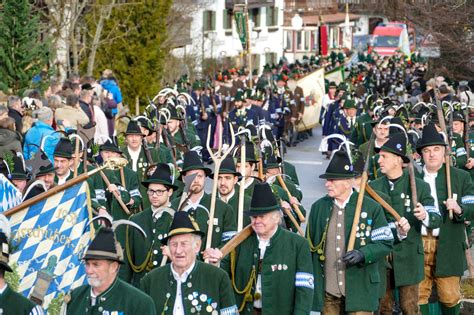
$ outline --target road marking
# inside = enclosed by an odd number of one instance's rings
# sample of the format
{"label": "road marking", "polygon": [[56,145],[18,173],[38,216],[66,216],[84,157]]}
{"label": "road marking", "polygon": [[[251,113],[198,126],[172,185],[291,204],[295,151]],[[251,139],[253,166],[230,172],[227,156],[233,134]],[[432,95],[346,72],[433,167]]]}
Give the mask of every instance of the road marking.
{"label": "road marking", "polygon": [[296,160],[286,160],[287,162],[295,164],[312,165],[322,165],[323,163],[324,162],[316,161],[312,161]]}

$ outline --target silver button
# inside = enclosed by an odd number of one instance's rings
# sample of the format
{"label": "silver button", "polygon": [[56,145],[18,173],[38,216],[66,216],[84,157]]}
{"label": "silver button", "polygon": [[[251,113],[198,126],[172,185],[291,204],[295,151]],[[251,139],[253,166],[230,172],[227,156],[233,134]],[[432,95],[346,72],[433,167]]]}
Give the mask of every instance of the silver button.
{"label": "silver button", "polygon": [[338,251],[339,253],[340,249],[339,246],[338,248],[337,246],[336,251]]}
{"label": "silver button", "polygon": [[338,213],[338,215],[342,215],[342,211],[339,210]]}
{"label": "silver button", "polygon": [[158,254],[158,250],[155,249],[153,252],[155,255]]}
{"label": "silver button", "polygon": [[157,261],[153,261],[153,265],[156,266],[158,265],[158,262]]}
{"label": "silver button", "polygon": [[339,240],[342,238],[340,237],[342,236],[338,235],[335,237]]}
{"label": "silver button", "polygon": [[341,227],[341,223],[339,223],[338,222],[337,227]]}
{"label": "silver button", "polygon": [[339,285],[342,286],[343,284],[342,280],[341,282],[340,280]]}

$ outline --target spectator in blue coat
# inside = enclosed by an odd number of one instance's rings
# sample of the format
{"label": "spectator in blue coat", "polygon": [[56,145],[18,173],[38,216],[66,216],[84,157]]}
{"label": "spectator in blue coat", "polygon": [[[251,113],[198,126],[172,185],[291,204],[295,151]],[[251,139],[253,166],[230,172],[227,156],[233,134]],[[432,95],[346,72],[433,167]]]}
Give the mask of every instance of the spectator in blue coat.
{"label": "spectator in blue coat", "polygon": [[30,130],[26,133],[23,150],[25,160],[31,159],[38,150],[41,147],[52,163],[54,161],[53,154],[60,137],[58,133],[56,133],[52,126],[53,120],[53,111],[48,107],[41,107],[33,112],[33,118],[37,119]]}

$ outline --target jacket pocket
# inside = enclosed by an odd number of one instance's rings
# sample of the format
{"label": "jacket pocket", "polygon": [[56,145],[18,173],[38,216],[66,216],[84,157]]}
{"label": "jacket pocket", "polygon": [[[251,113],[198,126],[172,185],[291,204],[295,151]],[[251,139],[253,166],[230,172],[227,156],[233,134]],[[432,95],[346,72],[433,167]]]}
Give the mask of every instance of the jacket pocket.
{"label": "jacket pocket", "polygon": [[380,283],[381,281],[379,272],[375,271],[370,274],[370,282],[373,283]]}

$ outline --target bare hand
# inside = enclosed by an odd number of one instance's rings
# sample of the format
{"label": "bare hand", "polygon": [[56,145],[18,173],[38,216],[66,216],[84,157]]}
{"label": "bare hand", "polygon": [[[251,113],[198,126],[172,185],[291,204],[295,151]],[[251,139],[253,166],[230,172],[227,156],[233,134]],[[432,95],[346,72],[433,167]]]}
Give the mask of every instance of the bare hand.
{"label": "bare hand", "polygon": [[162,255],[167,257],[170,258],[171,258],[171,253],[170,255],[169,247],[165,245],[164,245],[160,247],[162,252]]}
{"label": "bare hand", "polygon": [[289,203],[285,201],[282,200],[281,203],[281,207],[290,211],[291,211],[291,207]]}
{"label": "bare hand", "polygon": [[300,204],[297,198],[293,196],[291,196],[290,199],[290,204],[292,205],[296,205],[294,204],[299,205],[300,205]]}
{"label": "bare hand", "polygon": [[220,260],[223,258],[223,254],[222,253],[219,249],[209,248],[202,253],[203,255],[204,260],[206,260],[210,263],[214,265],[218,265]]}
{"label": "bare hand", "polygon": [[468,169],[472,169],[474,166],[474,160],[473,158],[469,158],[465,166]]}
{"label": "bare hand", "polygon": [[418,203],[415,208],[414,211],[414,215],[418,220],[422,221],[426,218],[427,214],[427,212],[421,203]]}
{"label": "bare hand", "polygon": [[112,193],[116,192],[119,193],[117,185],[113,184],[110,184],[107,189],[108,191]]}
{"label": "bare hand", "polygon": [[208,115],[205,111],[202,115],[201,119],[203,120],[207,120],[208,119]]}
{"label": "bare hand", "polygon": [[443,202],[448,210],[452,210],[454,213],[458,215],[462,213],[462,208],[460,207],[455,199],[450,198]]}
{"label": "bare hand", "polygon": [[395,226],[396,224],[398,234],[402,236],[406,236],[408,233],[410,229],[410,225],[408,221],[405,217],[403,217],[397,222],[395,222]]}
{"label": "bare hand", "polygon": [[297,119],[296,117],[291,117],[290,120],[292,123],[295,123]]}

